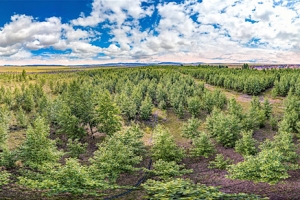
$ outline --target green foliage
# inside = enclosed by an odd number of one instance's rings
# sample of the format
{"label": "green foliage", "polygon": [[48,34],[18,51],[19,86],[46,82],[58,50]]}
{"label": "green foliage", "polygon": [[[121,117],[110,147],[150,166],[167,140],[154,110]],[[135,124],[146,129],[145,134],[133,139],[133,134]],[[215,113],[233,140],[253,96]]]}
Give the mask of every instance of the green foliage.
{"label": "green foliage", "polygon": [[206,90],[202,98],[202,108],[208,112],[211,113],[215,107],[219,109],[223,109],[227,102],[226,96],[219,90],[214,90],[213,92],[207,91]]}
{"label": "green foliage", "polygon": [[241,138],[236,142],[235,147],[236,152],[237,152],[244,156],[253,155],[257,153],[257,150],[255,144],[257,143],[255,139],[252,136],[252,131],[242,131],[241,134],[242,138]]}
{"label": "green foliage", "polygon": [[197,116],[199,114],[201,106],[201,103],[200,98],[199,98],[195,96],[193,97],[188,98],[187,102],[188,104],[188,110],[193,116]]}
{"label": "green foliage", "polygon": [[242,67],[242,69],[249,69],[249,65],[246,63],[244,63]]}
{"label": "green foliage", "polygon": [[184,156],[184,150],[178,147],[175,142],[173,138],[170,134],[168,130],[161,126],[157,126],[153,133],[153,145],[151,149],[152,155],[153,160],[157,160],[161,159],[169,162],[174,161],[178,162],[181,161]]}
{"label": "green foliage", "polygon": [[96,111],[94,120],[97,122],[99,131],[108,134],[106,135],[111,135],[121,129],[121,121],[120,112],[118,108],[115,103],[111,100],[111,97],[108,91],[105,91],[104,93],[100,95],[98,105],[95,109]]}
{"label": "green foliage", "polygon": [[94,158],[90,159],[91,165],[90,169],[93,176],[101,178],[106,178],[113,182],[115,182],[121,172],[131,172],[139,169],[133,166],[137,164],[142,160],[142,157],[135,154],[134,149],[129,145],[125,144],[119,139],[115,137],[109,137],[108,140],[98,145],[98,149],[94,153]]}
{"label": "green foliage", "polygon": [[20,158],[26,166],[28,166],[34,169],[41,167],[45,164],[53,163],[57,162],[62,154],[57,149],[55,145],[54,141],[50,140],[48,137],[50,133],[49,126],[46,126],[44,118],[39,117],[33,122],[33,126],[29,126],[26,132],[26,139],[19,149],[20,154]]}
{"label": "green foliage", "polygon": [[112,136],[119,140],[124,144],[125,144],[131,148],[135,155],[144,155],[146,152],[145,146],[143,141],[142,140],[144,134],[141,130],[138,124],[131,124],[131,126],[123,129]]}
{"label": "green foliage", "polygon": [[284,102],[285,108],[285,112],[282,120],[279,124],[279,131],[285,132],[300,133],[299,124],[296,124],[299,122],[300,118],[300,102],[298,98],[290,94],[289,94],[285,100]]}
{"label": "green foliage", "polygon": [[263,150],[256,156],[251,156],[245,157],[245,161],[239,163],[235,165],[231,165],[228,170],[229,174],[229,178],[233,179],[246,180],[250,180],[256,182],[265,182],[271,184],[276,184],[279,180],[285,179],[289,177],[288,171],[289,167],[287,164],[283,163],[284,157],[282,153],[278,151],[272,150]]}
{"label": "green foliage", "polygon": [[266,119],[270,119],[272,112],[272,106],[267,98],[264,100],[264,102],[263,107]]}
{"label": "green foliage", "polygon": [[69,139],[68,142],[67,146],[68,150],[68,153],[70,157],[74,158],[78,158],[79,155],[84,153],[86,152],[87,144],[88,143],[81,144],[83,143],[80,143],[78,139],[73,139],[75,140]]}
{"label": "green foliage", "polygon": [[241,130],[240,121],[235,115],[227,115],[217,109],[214,109],[212,113],[206,120],[207,128],[212,137],[216,138],[217,141],[225,147],[234,147],[235,143],[238,139],[240,130]]}
{"label": "green foliage", "polygon": [[278,118],[276,116],[272,115],[270,117],[270,124],[273,131],[277,131],[278,129]]}
{"label": "green foliage", "polygon": [[29,122],[28,118],[26,114],[22,108],[23,107],[19,107],[19,109],[16,114],[16,118],[18,126],[22,128],[28,127],[27,126]]}
{"label": "green foliage", "polygon": [[74,139],[78,138],[82,138],[85,134],[84,128],[83,127],[79,127],[80,121],[81,120],[74,115],[72,115],[70,107],[65,103],[63,103],[59,105],[60,107],[59,113],[57,115],[57,124],[58,124],[60,128],[59,127],[58,133],[63,134],[67,134],[70,138]]}
{"label": "green foliage", "polygon": [[184,165],[180,165],[178,164],[174,161],[169,162],[159,159],[153,163],[153,169],[151,170],[145,170],[149,172],[150,172],[151,175],[158,176],[164,180],[169,179],[176,176],[180,176],[185,174],[192,173],[192,170],[190,170],[184,169]]}
{"label": "green foliage", "polygon": [[241,179],[252,180],[256,182],[266,182],[272,184],[274,184],[281,180],[289,177],[288,170],[294,169],[298,169],[298,165],[294,163],[296,163],[299,157],[296,151],[296,147],[293,142],[293,134],[286,132],[280,132],[275,135],[273,140],[271,141],[267,139],[261,146],[260,144],[261,152],[260,151],[257,156],[252,156],[246,157],[244,162],[231,166],[230,173],[231,173],[230,177],[234,179]]}
{"label": "green foliage", "polygon": [[228,194],[220,192],[217,188],[211,186],[207,186],[198,184],[194,184],[191,180],[178,178],[164,181],[157,181],[149,179],[147,182],[142,185],[145,189],[147,193],[147,199],[153,200],[170,199],[189,199],[193,200],[204,199],[229,200],[236,200],[240,199],[249,200],[260,199],[259,196],[240,193],[241,194]]}
{"label": "green foliage", "polygon": [[104,180],[99,179],[95,179],[89,172],[88,167],[80,165],[80,163],[76,159],[68,158],[64,166],[61,166],[57,169],[53,169],[47,170],[45,174],[36,174],[28,173],[18,178],[19,180],[19,184],[23,185],[30,188],[37,189],[46,189],[49,195],[52,195],[62,193],[70,193],[74,195],[81,195],[85,194],[94,195],[98,195],[99,190],[107,189],[112,187],[107,184]]}
{"label": "green foliage", "polygon": [[266,115],[265,111],[262,107],[258,98],[258,97],[253,96],[255,97],[252,98],[250,110],[245,117],[242,122],[243,124],[243,128],[248,131],[257,129],[261,127],[264,127],[266,119]]}
{"label": "green foliage", "polygon": [[7,141],[8,133],[10,118],[10,113],[7,107],[1,107],[0,110],[0,150],[3,150],[7,148]]}
{"label": "green foliage", "polygon": [[[4,170],[2,171],[0,171],[0,187],[1,187],[8,184],[9,183],[11,174],[8,172]],[[0,190],[1,192],[1,188]]]}
{"label": "green foliage", "polygon": [[141,102],[140,111],[140,112],[142,119],[147,120],[150,118],[153,106],[151,98],[147,95],[143,101]]}
{"label": "green foliage", "polygon": [[122,115],[126,116],[129,119],[134,119],[136,115],[137,111],[137,107],[134,101],[131,100],[129,96],[128,96],[124,93],[120,93],[122,94],[116,95],[115,100],[121,111]]}
{"label": "green foliage", "polygon": [[237,116],[237,119],[238,117],[241,121],[243,118],[243,109],[241,105],[237,103],[236,99],[235,98],[231,98],[228,103],[228,112],[229,114]]}
{"label": "green foliage", "polygon": [[271,141],[267,139],[261,144],[259,148],[262,150],[278,151],[279,152],[283,155],[283,158],[282,158],[284,162],[296,163],[299,156],[296,151],[297,147],[294,143],[293,139],[293,135],[292,133],[284,132],[279,132],[273,137],[275,138]]}
{"label": "green foliage", "polygon": [[12,151],[7,148],[6,148],[1,152],[0,153],[0,166],[3,166],[7,168],[13,168],[15,165],[16,160],[17,162],[17,153],[16,151]]}
{"label": "green foliage", "polygon": [[215,160],[209,162],[209,166],[207,167],[212,168],[214,168],[224,170],[228,168],[228,167],[232,162],[232,160],[228,158],[226,159],[225,159],[223,154],[217,154],[215,158]]}
{"label": "green foliage", "polygon": [[205,133],[201,133],[199,136],[193,139],[193,146],[190,151],[190,155],[193,157],[198,157],[202,156],[206,158],[207,158],[215,152],[214,146],[211,141],[209,137]]}
{"label": "green foliage", "polygon": [[199,136],[200,132],[198,130],[199,127],[201,122],[199,119],[193,117],[189,119],[188,120],[187,122],[183,124],[182,132],[182,136],[186,138],[190,138],[191,139],[196,137]]}

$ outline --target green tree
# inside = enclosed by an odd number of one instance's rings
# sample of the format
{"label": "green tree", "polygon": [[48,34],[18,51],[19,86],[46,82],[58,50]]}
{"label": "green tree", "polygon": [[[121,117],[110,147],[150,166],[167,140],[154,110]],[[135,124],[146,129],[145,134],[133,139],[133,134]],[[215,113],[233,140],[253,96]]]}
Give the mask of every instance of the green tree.
{"label": "green tree", "polygon": [[4,150],[7,149],[7,143],[8,133],[10,118],[10,113],[7,107],[1,107],[0,110],[0,150]]}
{"label": "green tree", "polygon": [[190,151],[191,156],[194,157],[198,157],[202,156],[205,158],[207,158],[215,152],[215,150],[214,146],[211,141],[209,137],[205,133],[201,133],[198,137],[196,137],[192,140],[193,146],[191,150]]}
{"label": "green tree", "polygon": [[145,170],[151,173],[150,174],[154,176],[158,176],[164,180],[169,179],[175,176],[179,176],[190,173],[194,170],[188,170],[184,168],[184,165],[180,165],[178,164],[174,161],[169,162],[159,159],[153,163],[153,169],[151,170]]}
{"label": "green tree", "polygon": [[266,119],[270,119],[272,112],[272,106],[267,98],[264,100],[264,102],[263,107]]}
{"label": "green tree", "polygon": [[249,65],[246,63],[244,63],[242,67],[242,69],[249,69]]}
{"label": "green tree", "polygon": [[78,138],[82,138],[85,134],[84,128],[79,126],[80,124],[80,120],[74,115],[72,115],[70,107],[65,103],[62,104],[57,117],[57,122],[60,127],[57,133],[66,134],[71,138],[73,139]]}
{"label": "green tree", "polygon": [[167,130],[161,126],[157,126],[153,133],[153,145],[151,149],[153,159],[156,160],[162,159],[162,160],[170,162],[170,161],[174,161],[178,162],[181,161],[184,156],[184,150],[178,147],[175,142],[173,138],[170,134],[168,130]]}
{"label": "green tree", "polygon": [[29,123],[28,118],[26,114],[22,108],[23,107],[19,107],[19,109],[16,114],[16,118],[18,126],[23,128],[27,127],[28,123]]}
{"label": "green tree", "polygon": [[122,141],[115,137],[111,137],[106,141],[98,145],[98,149],[94,153],[94,157],[90,160],[91,164],[90,168],[92,175],[101,179],[106,178],[113,182],[115,182],[121,172],[130,172],[139,170],[134,165],[138,164],[142,159],[142,157],[135,154],[134,149],[130,146],[126,144]]}
{"label": "green tree", "polygon": [[29,126],[26,132],[26,139],[19,149],[19,155],[21,160],[25,165],[30,167],[34,169],[41,167],[45,164],[51,164],[56,163],[62,154],[57,149],[54,142],[48,138],[50,133],[49,126],[46,126],[44,118],[39,117],[33,122],[33,126]]}
{"label": "green tree", "polygon": [[263,150],[256,156],[246,156],[244,162],[241,162],[235,165],[231,165],[228,170],[229,174],[229,178],[233,179],[246,180],[250,180],[256,182],[266,182],[272,184],[276,184],[279,180],[285,179],[289,177],[288,170],[291,168],[283,162],[284,155],[280,152],[275,150]]}
{"label": "green tree", "polygon": [[147,95],[143,101],[142,101],[140,109],[140,112],[142,119],[147,120],[148,120],[152,112],[153,105],[150,97]]}
{"label": "green tree", "polygon": [[236,141],[238,140],[240,131],[241,130],[240,121],[235,115],[227,115],[217,109],[214,109],[211,114],[206,120],[207,128],[212,137],[216,138],[217,141],[225,147],[234,147]]}
{"label": "green tree", "polygon": [[252,131],[242,131],[241,134],[242,136],[243,137],[236,141],[235,148],[236,152],[237,152],[244,156],[253,155],[257,153],[257,151],[256,146],[255,146],[257,142],[256,141],[252,136]]}
{"label": "green tree", "polygon": [[210,199],[221,200],[244,199],[253,200],[260,199],[259,196],[240,193],[241,194],[228,194],[220,192],[217,188],[210,186],[203,185],[199,184],[194,184],[191,180],[187,179],[178,178],[174,179],[170,179],[163,181],[151,180],[150,178],[147,182],[142,185],[145,189],[147,193],[147,199],[157,200],[166,199]]}
{"label": "green tree", "polygon": [[114,187],[112,185],[107,183],[102,179],[95,179],[93,175],[90,172],[88,167],[80,164],[76,159],[72,158],[68,158],[65,165],[54,169],[50,169],[43,174],[36,174],[35,176],[31,176],[25,175],[18,177],[20,184],[30,188],[46,190],[49,195],[53,195],[63,193],[70,193],[74,195],[99,195],[98,192],[99,191]]}
{"label": "green tree", "polygon": [[193,116],[197,116],[199,114],[201,106],[201,102],[199,98],[195,96],[193,97],[188,98],[187,103],[188,101],[188,110]]}
{"label": "green tree", "polygon": [[228,103],[228,112],[229,114],[237,116],[241,121],[243,118],[243,109],[241,105],[237,103],[236,99],[235,98],[231,98]]}
{"label": "green tree", "polygon": [[189,119],[188,120],[187,122],[183,124],[182,132],[182,136],[186,138],[190,138],[191,139],[196,137],[199,136],[200,132],[198,131],[199,125],[200,127],[201,121],[198,119],[193,117]]}
{"label": "green tree", "polygon": [[209,166],[207,167],[212,168],[214,168],[224,170],[228,168],[228,167],[232,162],[232,160],[228,158],[226,160],[223,154],[217,154],[214,160],[209,162]]}
{"label": "green tree", "polygon": [[106,91],[100,96],[98,105],[95,109],[95,115],[94,119],[95,121],[98,125],[98,130],[109,135],[111,135],[121,129],[121,121],[120,112],[118,108],[115,103],[111,100],[111,97],[108,91]]}

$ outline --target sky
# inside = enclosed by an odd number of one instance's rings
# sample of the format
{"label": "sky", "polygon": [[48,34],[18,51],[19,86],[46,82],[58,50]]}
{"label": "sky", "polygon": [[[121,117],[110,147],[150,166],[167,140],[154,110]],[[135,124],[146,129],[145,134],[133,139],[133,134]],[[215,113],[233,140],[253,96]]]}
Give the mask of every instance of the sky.
{"label": "sky", "polygon": [[52,0],[0,0],[0,65],[52,64],[71,65],[128,62],[174,62],[239,63],[300,63],[300,0],[179,0],[175,1],[167,0]]}

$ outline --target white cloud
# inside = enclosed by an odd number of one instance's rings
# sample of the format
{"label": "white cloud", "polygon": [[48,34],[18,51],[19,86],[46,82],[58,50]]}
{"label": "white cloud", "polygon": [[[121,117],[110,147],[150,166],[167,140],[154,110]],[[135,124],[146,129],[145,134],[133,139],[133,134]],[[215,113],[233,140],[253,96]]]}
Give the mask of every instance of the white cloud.
{"label": "white cloud", "polygon": [[[201,3],[195,0],[187,0],[181,3],[160,1],[157,5],[149,0],[94,0],[92,4],[92,12],[87,16],[82,15],[68,23],[63,24],[60,18],[56,17],[49,18],[44,21],[38,21],[31,16],[19,15],[12,16],[11,21],[0,29],[0,58],[20,59],[27,58],[40,59],[42,56],[33,56],[29,51],[52,47],[57,50],[71,52],[60,55],[46,55],[53,60],[61,61],[69,59],[73,62],[83,59],[87,62],[101,62],[101,60],[121,61],[179,61],[188,62],[203,61],[220,62],[244,62],[248,60],[256,60],[260,62],[300,62],[298,54],[300,49],[300,20],[299,16],[300,10],[300,2],[283,0],[247,0],[243,1],[229,0],[205,0]],[[155,23],[151,24],[146,29],[144,24],[140,24],[140,20],[153,15],[155,9],[158,13],[158,17]],[[104,41],[109,43],[108,48],[92,45],[93,40],[100,44]],[[111,39],[107,41],[102,36],[107,29]],[[146,7],[142,6],[145,2],[150,6]]]}

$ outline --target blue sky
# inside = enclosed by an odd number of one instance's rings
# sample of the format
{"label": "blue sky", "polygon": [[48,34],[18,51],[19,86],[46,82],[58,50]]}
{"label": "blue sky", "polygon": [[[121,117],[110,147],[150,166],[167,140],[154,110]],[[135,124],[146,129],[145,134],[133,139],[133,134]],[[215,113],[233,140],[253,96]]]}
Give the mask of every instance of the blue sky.
{"label": "blue sky", "polygon": [[184,0],[170,1],[156,0],[17,0],[0,0],[0,64],[92,64],[114,62],[157,62],[166,61],[189,62],[215,62],[234,63],[238,62],[277,63],[300,63],[300,0],[289,1],[285,0]]}

